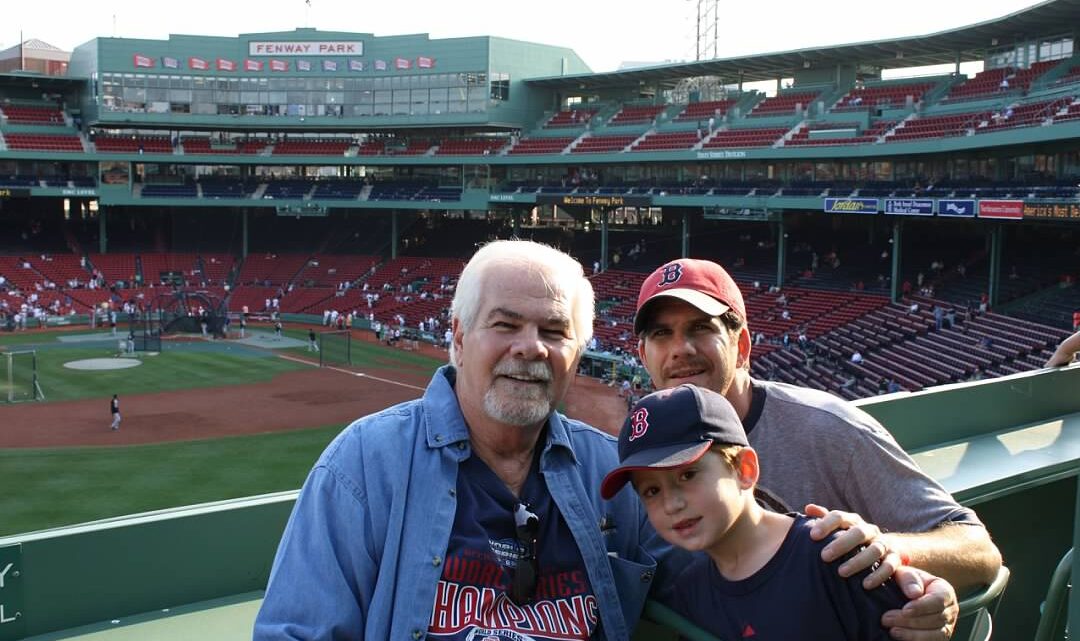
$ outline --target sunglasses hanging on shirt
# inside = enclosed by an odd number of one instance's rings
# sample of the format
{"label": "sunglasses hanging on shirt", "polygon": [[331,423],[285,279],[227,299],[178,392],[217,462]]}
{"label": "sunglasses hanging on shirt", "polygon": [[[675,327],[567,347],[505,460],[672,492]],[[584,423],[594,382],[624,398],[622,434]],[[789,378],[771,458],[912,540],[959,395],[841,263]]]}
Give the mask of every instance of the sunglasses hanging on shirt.
{"label": "sunglasses hanging on shirt", "polygon": [[523,549],[516,562],[511,579],[509,597],[515,604],[522,605],[532,600],[536,591],[538,580],[539,568],[537,556],[537,537],[539,529],[539,517],[528,509],[527,505],[523,503],[518,503],[514,510],[515,530],[517,540],[522,545]]}

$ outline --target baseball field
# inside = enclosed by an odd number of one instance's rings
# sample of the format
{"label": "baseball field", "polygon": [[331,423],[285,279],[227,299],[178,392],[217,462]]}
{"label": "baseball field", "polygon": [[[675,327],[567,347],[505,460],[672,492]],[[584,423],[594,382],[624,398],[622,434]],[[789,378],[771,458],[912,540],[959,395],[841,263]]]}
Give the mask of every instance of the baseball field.
{"label": "baseball field", "polygon": [[[43,401],[0,405],[0,488],[0,537],[158,509],[299,488],[321,450],[349,422],[373,411],[420,396],[433,371],[445,361],[445,352],[431,347],[408,351],[374,343],[366,332],[354,331],[351,365],[318,366],[318,356],[307,348],[307,327],[288,328],[280,339],[264,328],[253,328],[245,340],[210,340],[192,336],[163,341],[161,353],[120,354],[118,340],[106,330],[40,331],[0,335],[0,351],[34,351]],[[617,430],[625,408],[614,391],[591,379],[578,378],[563,408],[566,413],[610,431]],[[114,393],[119,396],[122,419],[119,431],[110,430],[109,401]]]}

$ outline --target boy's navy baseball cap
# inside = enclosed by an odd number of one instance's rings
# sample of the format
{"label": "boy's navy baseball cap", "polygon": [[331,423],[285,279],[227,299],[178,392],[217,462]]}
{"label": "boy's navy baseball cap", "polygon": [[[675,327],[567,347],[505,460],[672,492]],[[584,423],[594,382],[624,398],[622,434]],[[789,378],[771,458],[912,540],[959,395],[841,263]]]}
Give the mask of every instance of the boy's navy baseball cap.
{"label": "boy's navy baseball cap", "polygon": [[747,319],[742,294],[738,286],[724,268],[712,261],[685,258],[672,261],[660,267],[647,277],[641,286],[637,303],[634,330],[636,336],[644,330],[648,315],[647,306],[658,297],[673,297],[685,301],[711,316],[719,316],[730,310],[734,311],[744,323]]}
{"label": "boy's navy baseball cap", "polygon": [[620,466],[607,474],[601,485],[601,494],[604,499],[611,499],[628,480],[632,471],[644,469],[667,469],[688,464],[698,460],[714,444],[749,446],[746,433],[738,414],[725,397],[718,393],[693,385],[685,384],[674,388],[655,392],[644,397],[633,407],[620,432],[618,444]]}

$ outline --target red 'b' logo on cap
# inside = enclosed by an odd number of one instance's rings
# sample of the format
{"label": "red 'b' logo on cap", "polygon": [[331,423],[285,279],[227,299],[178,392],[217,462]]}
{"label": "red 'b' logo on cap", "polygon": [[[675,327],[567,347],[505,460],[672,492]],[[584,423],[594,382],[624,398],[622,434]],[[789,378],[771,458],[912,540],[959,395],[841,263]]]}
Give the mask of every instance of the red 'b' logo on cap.
{"label": "red 'b' logo on cap", "polygon": [[645,435],[649,425],[647,420],[649,411],[645,408],[640,408],[631,415],[631,433],[628,440],[632,441]]}
{"label": "red 'b' logo on cap", "polygon": [[663,269],[661,281],[657,284],[657,287],[662,287],[676,283],[682,278],[682,265],[678,263],[673,263],[665,266]]}

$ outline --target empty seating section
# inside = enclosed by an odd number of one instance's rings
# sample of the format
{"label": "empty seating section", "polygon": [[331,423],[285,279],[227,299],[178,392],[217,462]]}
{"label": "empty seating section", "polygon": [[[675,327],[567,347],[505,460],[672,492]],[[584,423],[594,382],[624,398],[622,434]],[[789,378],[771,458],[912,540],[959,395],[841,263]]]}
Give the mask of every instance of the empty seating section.
{"label": "empty seating section", "polygon": [[461,200],[461,189],[456,187],[442,187],[428,183],[385,181],[373,184],[368,200],[410,201],[429,201],[436,202]]}
{"label": "empty seating section", "polygon": [[557,154],[562,152],[569,144],[573,142],[574,138],[570,137],[557,137],[553,138],[526,138],[521,140],[509,150],[508,155],[529,154]]}
{"label": "empty seating section", "polygon": [[504,138],[483,138],[481,139],[451,139],[443,140],[439,145],[435,155],[487,155],[497,153],[508,141]]}
{"label": "empty seating section", "polygon": [[80,285],[85,285],[90,277],[90,272],[82,266],[80,257],[70,254],[54,254],[46,256],[46,260],[41,260],[39,256],[27,257],[25,262],[29,262],[33,270],[41,274],[46,278],[58,285],[66,285],[68,281],[77,280]]}
{"label": "empty seating section", "polygon": [[1060,115],[1055,115],[1054,120],[1055,123],[1080,119],[1080,102],[1075,102],[1070,105],[1065,113]]}
{"label": "empty seating section", "polygon": [[[1017,319],[987,314],[937,330],[931,309],[936,302],[930,299],[913,299],[921,304],[919,312],[911,313],[906,305],[883,305],[813,338],[810,350],[753,347],[758,356],[752,366],[756,375],[830,390],[847,398],[866,397],[883,391],[887,380],[895,381],[904,389],[913,391],[929,386],[965,380],[975,375],[996,376],[1037,368],[1067,332]],[[861,363],[852,363],[849,356],[858,350],[863,357]],[[755,327],[754,313],[749,311],[751,328]]]}
{"label": "empty seating section", "polygon": [[[457,279],[464,265],[464,258],[437,258],[406,256],[383,263],[364,281],[369,288],[366,292],[359,287],[351,288],[342,296],[326,301],[327,306],[340,311],[356,310],[363,314],[373,313],[380,322],[393,322],[397,314],[404,318],[407,326],[415,328],[418,322],[433,317],[445,320],[445,312],[449,307],[453,289],[444,287],[444,279],[450,286]],[[378,300],[369,308],[366,297],[369,293],[378,295]]]}
{"label": "empty seating section", "polygon": [[357,149],[357,155],[382,155],[385,151],[385,141],[382,139],[369,139],[360,144]]}
{"label": "empty seating section", "polygon": [[247,198],[255,191],[256,185],[245,181],[239,178],[221,177],[204,177],[199,180],[199,185],[203,198]]}
{"label": "empty seating section", "polygon": [[1009,79],[1010,88],[1018,89],[1022,92],[1027,92],[1033,81],[1056,65],[1062,61],[1058,60],[1052,60],[1050,61],[1041,61],[1033,63],[1030,67],[1018,70],[1013,77]]}
{"label": "empty seating section", "polygon": [[736,104],[736,100],[732,99],[725,100],[691,103],[673,119],[676,121],[706,121],[711,117],[724,116],[730,108]]}
{"label": "empty seating section", "polygon": [[885,84],[853,89],[842,97],[831,111],[846,111],[873,108],[889,109],[894,108],[904,108],[907,104],[907,97],[911,97],[914,103],[920,102],[924,94],[934,86],[934,82],[924,82],[909,84]]}
{"label": "empty seating section", "polygon": [[607,123],[610,126],[617,126],[647,123],[651,123],[656,116],[667,107],[664,105],[648,105],[632,106],[628,105],[619,110]]}
{"label": "empty seating section", "polygon": [[583,139],[576,145],[572,148],[572,153],[608,153],[621,151],[635,140],[638,136],[628,135],[608,135],[606,136],[591,136]]}
{"label": "empty seating section", "polygon": [[702,145],[702,149],[726,148],[767,147],[772,145],[787,132],[787,128],[754,128],[750,129],[730,129],[717,132]]}
{"label": "empty seating section", "polygon": [[1002,68],[989,69],[978,73],[973,77],[952,87],[943,101],[958,101],[979,99],[1012,90],[1011,81],[1008,88],[1002,87],[1001,83],[1013,75],[1014,71],[1010,66]]}
{"label": "empty seating section", "polygon": [[308,259],[306,255],[300,254],[254,254],[249,254],[244,261],[237,279],[237,284],[249,285],[278,286],[287,285],[304,267]]}
{"label": "empty seating section", "polygon": [[53,106],[35,106],[5,105],[0,110],[9,124],[32,125],[65,125],[63,112]]}
{"label": "empty seating section", "polygon": [[273,146],[273,155],[318,155],[343,156],[353,143],[350,139],[330,139],[328,140],[291,140],[276,142]]}
{"label": "empty seating section", "polygon": [[45,135],[21,133],[5,133],[4,138],[9,149],[16,151],[21,150],[34,150],[64,152],[83,152],[84,148],[81,139],[75,135]]}
{"label": "empty seating section", "polygon": [[201,272],[203,276],[208,282],[220,284],[226,281],[230,275],[235,264],[235,260],[233,256],[228,254],[214,253],[216,254],[202,254],[199,263]]}
{"label": "empty seating section", "polygon": [[683,132],[651,133],[635,144],[631,151],[650,151],[667,150],[688,149],[699,143],[698,131]]}
{"label": "empty seating section", "polygon": [[144,198],[160,197],[165,198],[194,198],[198,196],[198,187],[194,184],[147,184],[142,186],[140,192],[140,196]]}
{"label": "empty seating section", "polygon": [[262,196],[263,199],[302,199],[312,190],[315,185],[311,181],[299,179],[283,179],[268,182]]}
{"label": "empty seating section", "polygon": [[26,260],[20,257],[12,256],[0,256],[0,276],[4,276],[8,283],[8,288],[25,291],[34,289],[34,284],[42,281],[42,275],[32,268]]}
{"label": "empty seating section", "polygon": [[38,176],[28,175],[17,175],[0,176],[0,185],[8,187],[31,187],[38,186],[40,182],[40,178]]}
{"label": "empty seating section", "polygon": [[181,274],[185,281],[196,285],[200,284],[202,277],[197,269],[198,261],[198,255],[193,253],[144,253],[139,256],[141,267],[142,282],[146,285],[170,281],[166,278],[162,278],[167,274]]}
{"label": "empty seating section", "polygon": [[95,147],[98,152],[109,153],[157,153],[170,154],[174,151],[170,139],[165,136],[97,136],[94,141]]}
{"label": "empty seating section", "polygon": [[316,254],[309,259],[303,271],[300,275],[300,279],[303,283],[318,287],[337,287],[342,283],[353,283],[368,274],[370,270],[381,261],[377,256],[365,255],[340,255]]}
{"label": "empty seating section", "polygon": [[112,254],[88,254],[89,263],[104,277],[106,284],[110,286],[118,281],[122,281],[129,284],[133,282],[137,271],[136,256],[132,254],[125,254],[116,253]]}
{"label": "empty seating section", "polygon": [[557,112],[544,124],[544,128],[552,128],[581,127],[591,119],[596,113],[598,109],[571,109]]}
{"label": "empty seating section", "polygon": [[212,146],[210,139],[205,137],[185,137],[180,141],[185,154],[232,154],[239,153],[235,146]]}
{"label": "empty seating section", "polygon": [[246,140],[244,141],[237,141],[235,142],[237,152],[243,154],[259,154],[265,151],[270,141],[262,140]]}
{"label": "empty seating section", "polygon": [[995,112],[984,125],[975,129],[976,133],[983,133],[1019,127],[1039,125],[1055,114],[1064,107],[1073,102],[1071,96],[1054,100],[1046,100],[1012,106],[1002,112]]}
{"label": "empty seating section", "polygon": [[405,147],[394,152],[398,155],[423,155],[427,153],[433,145],[432,141],[425,139],[415,139],[409,141]]}
{"label": "empty seating section", "polygon": [[270,143],[266,140],[240,140],[214,143],[210,138],[201,136],[183,137],[181,143],[185,154],[257,154],[263,151]]}
{"label": "empty seating section", "polygon": [[908,141],[921,139],[947,137],[965,135],[980,123],[986,120],[991,116],[991,112],[984,111],[936,116],[927,116],[904,121],[885,138],[886,142]]}
{"label": "empty seating section", "polygon": [[362,181],[346,179],[319,181],[312,196],[315,199],[346,200],[353,200],[358,199],[365,185]]}
{"label": "empty seating section", "polygon": [[818,92],[787,92],[762,100],[753,107],[748,116],[767,116],[794,115],[795,108],[800,105],[805,110],[814,99],[818,96]]}

